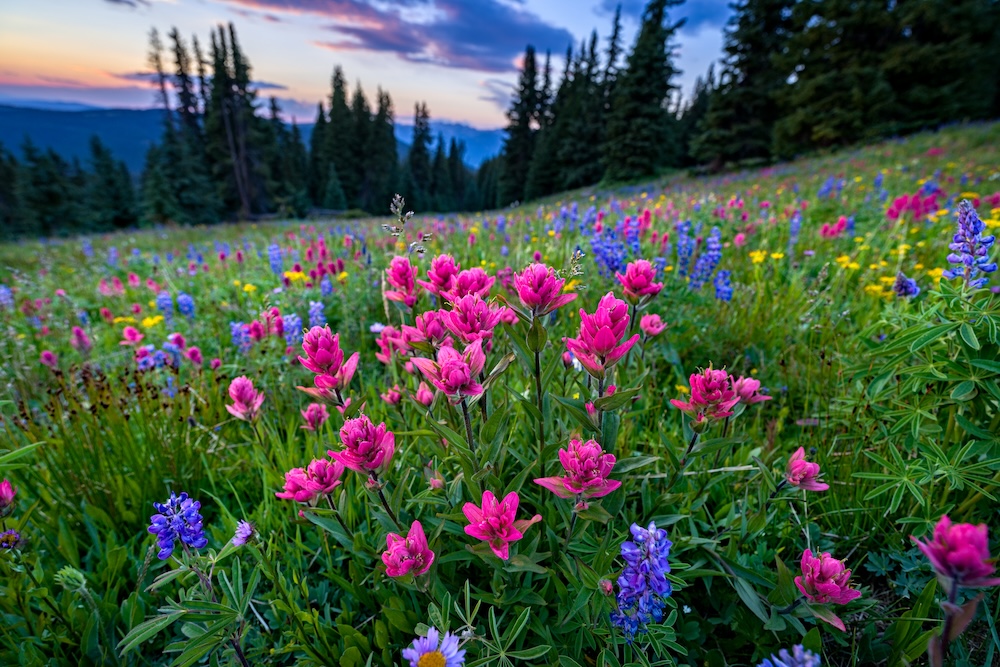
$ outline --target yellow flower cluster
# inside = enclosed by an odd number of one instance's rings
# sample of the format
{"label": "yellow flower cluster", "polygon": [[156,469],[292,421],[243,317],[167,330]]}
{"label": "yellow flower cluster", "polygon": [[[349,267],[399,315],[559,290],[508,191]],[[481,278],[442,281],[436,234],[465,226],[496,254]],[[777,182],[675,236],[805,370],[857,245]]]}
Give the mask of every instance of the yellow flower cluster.
{"label": "yellow flower cluster", "polygon": [[130,323],[130,324],[135,322],[134,318],[130,316],[123,317],[119,316],[114,318],[113,321],[114,324],[125,323]]}
{"label": "yellow flower cluster", "polygon": [[846,255],[840,255],[835,260],[841,268],[846,269],[855,270],[860,269],[860,264],[852,260],[850,256]]}
{"label": "yellow flower cluster", "polygon": [[753,264],[758,264],[763,263],[767,256],[767,251],[763,250],[754,250],[749,253]]}
{"label": "yellow flower cluster", "polygon": [[164,321],[164,317],[161,315],[157,315],[155,316],[147,317],[143,319],[141,324],[144,329],[149,329],[159,324]]}
{"label": "yellow flower cluster", "polygon": [[256,291],[257,291],[257,287],[252,284],[248,283],[243,286],[243,291],[247,293],[252,293]]}
{"label": "yellow flower cluster", "polygon": [[307,277],[303,272],[299,271],[286,271],[283,276],[293,282],[302,282],[306,281]]}

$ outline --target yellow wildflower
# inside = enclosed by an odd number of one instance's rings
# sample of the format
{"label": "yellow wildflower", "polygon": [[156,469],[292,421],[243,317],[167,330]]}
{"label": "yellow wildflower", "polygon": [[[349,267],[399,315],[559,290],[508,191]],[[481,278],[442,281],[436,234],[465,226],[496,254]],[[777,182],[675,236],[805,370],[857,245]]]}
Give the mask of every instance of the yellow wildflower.
{"label": "yellow wildflower", "polygon": [[161,315],[155,315],[157,316],[147,317],[142,320],[142,327],[145,329],[149,329],[161,323],[165,318]]}
{"label": "yellow wildflower", "polygon": [[236,279],[235,278],[232,282],[233,285],[238,287],[242,284],[240,280]]}
{"label": "yellow wildflower", "polygon": [[770,258],[777,260],[784,258],[784,253],[780,252],[774,252],[770,254]]}
{"label": "yellow wildflower", "polygon": [[754,250],[749,253],[751,257],[752,263],[757,264],[763,263],[767,255],[767,252],[763,250]]}
{"label": "yellow wildflower", "polygon": [[252,293],[256,291],[257,291],[257,287],[252,284],[248,283],[243,286],[243,291],[247,293]]}
{"label": "yellow wildflower", "polygon": [[675,389],[678,393],[683,394],[688,394],[690,391],[688,387],[684,385],[678,384],[676,386],[675,384]]}
{"label": "yellow wildflower", "polygon": [[125,317],[116,317],[112,320],[114,324],[125,323],[134,323],[135,319],[129,315]]}

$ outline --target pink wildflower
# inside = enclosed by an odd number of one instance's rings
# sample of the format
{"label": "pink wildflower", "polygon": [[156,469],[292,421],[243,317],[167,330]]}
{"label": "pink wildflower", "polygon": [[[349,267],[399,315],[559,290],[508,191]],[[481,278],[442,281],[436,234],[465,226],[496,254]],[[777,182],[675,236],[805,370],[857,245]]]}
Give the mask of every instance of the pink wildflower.
{"label": "pink wildflower", "polygon": [[660,316],[656,314],[647,314],[640,317],[640,328],[647,337],[650,338],[657,336],[667,328],[667,324],[663,322]]}
{"label": "pink wildflower", "polygon": [[228,412],[238,419],[246,421],[253,421],[258,414],[265,397],[263,392],[259,392],[255,389],[251,380],[245,376],[240,376],[232,380],[229,387],[229,395],[234,404],[225,406]]}
{"label": "pink wildflower", "polygon": [[406,537],[393,533],[388,534],[386,540],[387,547],[381,558],[386,567],[386,574],[391,577],[399,577],[411,574],[418,576],[426,573],[434,562],[435,554],[430,549],[420,522],[414,520]]}
{"label": "pink wildflower", "polygon": [[1000,585],[1000,579],[993,576],[996,570],[995,562],[991,557],[989,551],[988,530],[986,524],[953,524],[947,515],[943,515],[935,527],[932,540],[921,541],[911,536],[912,540],[931,563],[938,576],[949,591],[952,585],[963,587],[990,587]]}
{"label": "pink wildflower", "polygon": [[581,324],[578,337],[564,339],[568,349],[591,375],[597,378],[603,378],[607,369],[618,363],[639,339],[638,333],[622,343],[629,324],[628,305],[610,292],[601,299],[595,312],[591,315],[580,309]]}
{"label": "pink wildflower", "polygon": [[305,410],[299,411],[306,423],[300,427],[310,431],[316,431],[329,419],[329,414],[326,405],[319,403],[311,403]]}
{"label": "pink wildflower", "polygon": [[551,491],[561,498],[572,498],[578,495],[582,495],[588,498],[598,498],[609,494],[621,485],[620,481],[608,479],[617,459],[613,454],[605,453],[600,444],[593,440],[589,440],[584,443],[577,439],[571,439],[568,449],[559,449],[558,457],[567,475],[560,477],[535,478],[534,482]]}
{"label": "pink wildflower", "polygon": [[829,485],[819,481],[820,471],[819,463],[805,461],[805,452],[803,447],[799,447],[789,459],[786,474],[786,479],[788,483],[804,490],[817,491],[824,491],[829,489]]}
{"label": "pink wildflower", "polygon": [[340,439],[345,448],[340,452],[328,451],[328,455],[348,468],[374,476],[389,466],[394,453],[394,434],[386,428],[385,422],[375,426],[367,416],[363,415],[346,421],[340,431]]}
{"label": "pink wildflower", "polygon": [[418,269],[410,264],[408,257],[396,256],[391,260],[390,265],[385,271],[387,283],[395,289],[385,291],[385,297],[390,300],[400,302],[410,308],[414,306],[419,296],[419,288],[414,280]]}
{"label": "pink wildflower", "polygon": [[663,289],[663,283],[655,283],[656,269],[652,263],[644,259],[628,263],[625,274],[616,273],[616,277],[622,285],[625,298],[630,304],[635,305],[647,302],[657,295]]}
{"label": "pink wildflower", "polygon": [[411,361],[437,388],[450,397],[451,404],[458,404],[467,396],[477,396],[483,392],[483,387],[475,380],[485,366],[485,355],[482,348],[482,340],[477,340],[460,353],[452,348],[444,347],[439,350],[436,361],[424,358],[415,358]]}
{"label": "pink wildflower", "polygon": [[570,302],[577,298],[577,293],[563,293],[565,281],[557,276],[554,269],[544,264],[536,263],[527,267],[519,274],[514,277],[514,284],[521,304],[535,317],[541,317]]}
{"label": "pink wildflower", "polygon": [[519,493],[511,491],[502,501],[498,501],[492,492],[486,490],[483,494],[481,507],[469,501],[463,506],[463,512],[470,523],[464,529],[465,533],[473,537],[487,542],[497,557],[507,561],[509,557],[509,543],[522,539],[524,531],[531,525],[541,520],[541,516],[537,514],[529,520],[515,520],[519,502]]}
{"label": "pink wildflower", "polygon": [[794,582],[805,597],[814,602],[822,604],[830,603],[843,605],[861,596],[861,592],[849,587],[851,571],[845,568],[843,562],[834,558],[828,553],[823,553],[814,558],[812,551],[807,549],[803,554],[801,561],[802,576],[795,577]]}

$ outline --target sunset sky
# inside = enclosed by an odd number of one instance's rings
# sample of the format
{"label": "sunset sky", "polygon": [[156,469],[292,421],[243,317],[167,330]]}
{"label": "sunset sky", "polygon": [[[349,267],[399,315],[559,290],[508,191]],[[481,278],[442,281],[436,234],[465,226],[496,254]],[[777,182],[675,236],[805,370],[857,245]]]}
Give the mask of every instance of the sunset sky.
{"label": "sunset sky", "polygon": [[[340,64],[352,86],[360,80],[370,99],[379,85],[391,92],[399,120],[409,119],[414,101],[426,99],[433,119],[464,122],[479,128],[500,127],[520,55],[529,42],[542,52],[548,49],[561,58],[570,42],[578,43],[596,27],[604,46],[617,0],[4,0],[0,5],[0,104],[16,99],[75,102],[104,107],[150,107],[154,96],[143,79],[150,28],[157,27],[163,35],[175,25],[188,40],[196,34],[204,46],[212,25],[233,22],[263,96],[277,96],[288,115],[303,123],[313,121],[316,103],[328,95],[333,65]],[[729,15],[728,0],[691,0],[671,12],[671,17],[688,19],[678,38],[677,64],[684,72],[678,81],[686,91],[721,53],[721,29]],[[623,0],[627,49],[633,43],[644,3],[638,0]]]}

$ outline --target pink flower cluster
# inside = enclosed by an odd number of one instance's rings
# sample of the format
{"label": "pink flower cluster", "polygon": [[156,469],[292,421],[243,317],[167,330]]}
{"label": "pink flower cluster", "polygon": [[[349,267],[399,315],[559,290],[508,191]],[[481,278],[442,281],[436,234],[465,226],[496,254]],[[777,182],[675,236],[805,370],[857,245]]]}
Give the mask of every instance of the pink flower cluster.
{"label": "pink flower cluster", "polygon": [[717,370],[710,366],[700,373],[692,374],[689,378],[691,396],[688,400],[671,399],[671,404],[691,417],[695,426],[707,426],[710,422],[732,416],[736,404],[750,405],[772,399],[768,395],[760,393],[760,381],[743,377],[735,378],[724,370]]}
{"label": "pink flower cluster", "polygon": [[358,417],[348,419],[340,430],[340,439],[345,448],[340,452],[328,451],[329,456],[347,468],[375,477],[387,468],[391,461],[395,450],[395,440],[394,435],[383,422],[376,426],[365,414]]}
{"label": "pink flower cluster", "polygon": [[815,557],[812,551],[807,549],[803,554],[801,561],[801,567],[802,575],[795,578],[794,582],[805,597],[814,602],[822,604],[830,603],[843,605],[861,596],[860,591],[850,588],[851,571],[845,568],[843,562],[834,558],[828,553],[823,553]]}
{"label": "pink flower cluster", "polygon": [[621,485],[620,481],[608,479],[616,461],[616,457],[609,453],[605,453],[600,444],[593,440],[582,442],[578,439],[571,439],[568,449],[559,449],[558,457],[567,475],[556,477],[536,478],[534,482],[551,491],[561,498],[572,498],[580,495],[586,498],[597,498],[605,496],[617,489]]}
{"label": "pink flower cluster", "polygon": [[393,533],[389,533],[386,539],[387,547],[381,558],[386,567],[386,573],[391,577],[399,577],[411,574],[417,576],[427,573],[436,557],[429,547],[420,521],[413,521],[406,537]]}
{"label": "pink flower cluster", "polygon": [[226,409],[229,413],[238,419],[246,421],[253,421],[259,413],[260,408],[265,398],[263,392],[259,392],[255,389],[252,381],[244,375],[231,380],[228,392],[230,397],[233,401],[232,405],[226,404]]}
{"label": "pink flower cluster", "polygon": [[302,348],[307,357],[297,357],[304,367],[316,374],[314,384],[320,397],[329,399],[333,398],[340,405],[340,392],[349,385],[356,370],[359,359],[359,353],[355,353],[345,360],[344,353],[339,346],[339,334],[333,334],[328,326],[324,327],[315,326],[304,335]]}
{"label": "pink flower cluster", "polygon": [[557,276],[554,269],[544,264],[535,263],[530,265],[514,278],[514,285],[522,306],[534,317],[541,317],[550,313],[556,309],[571,302],[577,298],[577,293],[563,293],[565,281]]}
{"label": "pink flower cluster", "polygon": [[628,304],[616,297],[610,292],[601,299],[595,312],[591,315],[580,309],[581,324],[577,338],[566,338],[565,343],[568,349],[591,375],[599,379],[604,379],[607,370],[617,364],[639,340],[638,333],[623,342],[630,320]]}
{"label": "pink flower cluster", "polygon": [[1000,578],[995,577],[996,566],[989,552],[988,530],[985,524],[953,524],[947,515],[943,515],[936,526],[931,540],[922,541],[911,536],[911,539],[930,562],[946,590],[950,591],[952,586],[967,587],[985,587],[1000,586]]}
{"label": "pink flower cluster", "polygon": [[432,383],[435,387],[448,396],[452,404],[458,404],[467,397],[476,396],[483,392],[483,388],[476,378],[485,366],[485,355],[482,348],[482,340],[476,340],[461,353],[450,347],[442,347],[438,352],[436,361],[424,358],[413,358],[413,363]]}
{"label": "pink flower cluster", "polygon": [[345,468],[340,462],[323,459],[315,459],[305,468],[295,468],[288,471],[285,475],[284,490],[275,494],[279,498],[292,500],[296,502],[312,504],[319,498],[331,494],[340,483]]}
{"label": "pink flower cluster", "polygon": [[805,460],[805,452],[803,447],[799,447],[789,459],[786,474],[787,483],[804,490],[815,491],[824,491],[829,489],[829,485],[819,481],[820,471],[819,464]]}
{"label": "pink flower cluster", "polygon": [[467,501],[462,510],[470,524],[464,528],[465,533],[473,537],[487,542],[495,555],[503,560],[508,560],[510,543],[522,539],[524,531],[533,524],[541,520],[541,516],[536,514],[532,519],[520,520],[515,519],[520,500],[517,492],[510,492],[500,502],[491,491],[484,491],[481,507]]}
{"label": "pink flower cluster", "polygon": [[655,283],[656,271],[655,266],[647,260],[641,259],[627,264],[625,273],[616,273],[616,277],[621,284],[626,301],[633,306],[642,306],[657,295],[663,288],[663,283]]}

